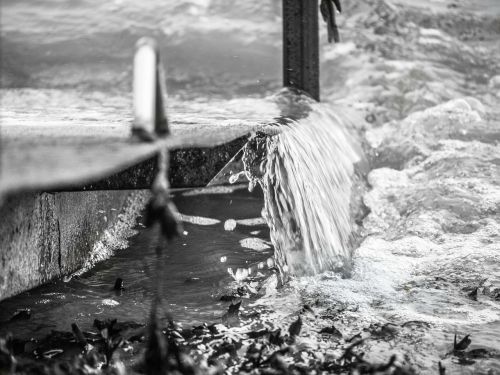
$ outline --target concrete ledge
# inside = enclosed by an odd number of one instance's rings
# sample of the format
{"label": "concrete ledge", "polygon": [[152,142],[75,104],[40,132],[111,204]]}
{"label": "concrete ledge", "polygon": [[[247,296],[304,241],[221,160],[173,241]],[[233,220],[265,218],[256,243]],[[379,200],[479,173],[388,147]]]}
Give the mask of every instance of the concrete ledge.
{"label": "concrete ledge", "polygon": [[[161,149],[192,151],[178,151],[187,155],[196,151],[211,148],[217,153],[233,141],[266,127],[282,114],[279,106],[272,99],[239,99],[206,103],[181,103],[177,109],[172,102],[170,130],[172,134],[165,138],[159,138],[152,142],[139,142],[131,138],[130,107],[114,107],[112,102],[105,108],[81,101],[80,97],[71,98],[85,110],[62,111],[64,116],[59,115],[67,103],[58,97],[46,103],[37,96],[30,99],[37,104],[33,113],[26,108],[18,109],[15,103],[27,101],[32,93],[5,91],[6,103],[0,110],[2,117],[2,136],[0,140],[0,198],[11,193],[59,190],[69,190],[101,181],[155,157]],[[138,182],[142,173],[128,173],[123,182]],[[120,189],[135,188],[139,185],[128,184]],[[147,183],[139,187],[150,187]]]}
{"label": "concrete ledge", "polygon": [[[211,180],[231,159],[246,143],[249,135],[245,135],[223,144],[211,147],[203,147],[172,150],[170,153],[170,168],[168,173],[168,177],[172,188],[199,187],[206,186]],[[150,189],[156,175],[157,167],[157,158],[155,157],[139,163],[123,171],[114,174],[101,180],[85,185],[76,185],[62,188],[60,191],[77,191],[112,190]]]}

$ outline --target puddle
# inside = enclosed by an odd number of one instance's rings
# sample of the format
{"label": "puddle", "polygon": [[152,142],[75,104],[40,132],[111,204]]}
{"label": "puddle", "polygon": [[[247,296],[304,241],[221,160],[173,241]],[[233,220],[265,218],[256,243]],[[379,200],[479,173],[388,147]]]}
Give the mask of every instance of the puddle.
{"label": "puddle", "polygon": [[[259,219],[262,207],[262,196],[259,192],[249,193],[246,188],[232,187],[231,193],[221,194],[214,188],[192,194],[193,189],[174,192],[174,201],[180,211],[184,229],[182,236],[166,249],[161,283],[165,306],[161,316],[166,325],[168,311],[179,323],[198,324],[205,322],[218,322],[227,309],[227,302],[221,302],[220,298],[231,291],[230,285],[234,282],[227,269],[257,268],[258,263],[266,261],[273,253],[268,241],[269,231],[266,224]],[[119,319],[145,323],[149,314],[154,287],[153,278],[156,260],[155,249],[157,236],[144,228],[139,228],[139,234],[131,238],[129,248],[119,251],[111,258],[98,264],[91,270],[67,282],[59,281],[35,289],[0,303],[0,336],[9,331],[15,333],[16,337],[28,338],[34,335],[40,337],[54,330],[68,330],[75,321],[84,329],[90,329],[94,318],[101,319],[119,317]],[[31,319],[5,323],[21,308],[31,308]],[[230,231],[225,230],[224,221],[231,219],[244,222]],[[123,291],[118,293],[113,290],[116,278],[123,278]]]}

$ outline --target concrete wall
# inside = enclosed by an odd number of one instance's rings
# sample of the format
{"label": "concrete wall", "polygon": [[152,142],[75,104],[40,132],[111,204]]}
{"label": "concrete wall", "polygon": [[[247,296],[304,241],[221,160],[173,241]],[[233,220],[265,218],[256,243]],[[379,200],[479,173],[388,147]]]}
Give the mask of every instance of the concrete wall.
{"label": "concrete wall", "polygon": [[78,192],[25,194],[8,197],[0,208],[0,300],[39,285],[52,279],[66,275],[96,260],[104,259],[116,248],[125,246],[124,239],[131,234],[131,230],[136,218],[146,201],[148,192],[143,191],[95,191],[91,192]]}

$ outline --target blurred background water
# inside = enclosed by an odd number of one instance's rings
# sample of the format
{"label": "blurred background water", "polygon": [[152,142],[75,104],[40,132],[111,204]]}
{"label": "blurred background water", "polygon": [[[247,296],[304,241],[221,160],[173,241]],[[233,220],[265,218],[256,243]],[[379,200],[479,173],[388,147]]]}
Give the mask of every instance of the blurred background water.
{"label": "blurred background water", "polygon": [[270,0],[261,2],[201,1],[162,1],[150,0],[138,2],[125,0],[107,1],[36,1],[2,1],[2,88],[34,87],[48,89],[76,89],[130,92],[131,82],[131,61],[136,40],[143,36],[151,36],[157,39],[167,70],[169,94],[199,97],[201,93],[212,96],[259,95],[270,92],[279,86],[281,71],[280,35],[281,29],[279,2]]}

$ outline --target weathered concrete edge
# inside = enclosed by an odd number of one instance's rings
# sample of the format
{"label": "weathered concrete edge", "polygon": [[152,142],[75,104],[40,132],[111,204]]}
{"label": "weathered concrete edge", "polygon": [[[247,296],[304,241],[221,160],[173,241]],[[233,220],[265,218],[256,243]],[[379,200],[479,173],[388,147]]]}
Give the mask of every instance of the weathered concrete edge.
{"label": "weathered concrete edge", "polygon": [[[223,144],[212,147],[200,147],[175,149],[170,152],[170,167],[168,175],[170,182],[172,188],[197,187],[206,186],[210,181],[231,159],[247,142],[249,134]],[[52,190],[54,191],[79,191],[147,189],[151,187],[157,171],[157,157],[153,157],[101,180],[85,185],[74,185]]]}
{"label": "weathered concrete edge", "polygon": [[[41,175],[39,173],[28,170],[24,175],[13,174],[12,178],[2,173],[5,168],[0,172],[0,199],[11,193],[42,191],[53,191],[67,189],[79,190],[81,186],[101,181],[118,172],[123,171],[154,157],[161,150],[167,149],[171,150],[209,148],[217,147],[231,142],[238,138],[247,136],[269,125],[274,120],[270,119],[253,125],[238,126],[234,129],[223,128],[204,126],[198,133],[197,128],[187,129],[185,134],[177,134],[157,139],[153,142],[140,142],[130,137],[107,145],[107,151],[96,154],[83,153],[83,159],[77,158],[70,163],[62,163],[63,166],[56,167],[56,171],[52,173],[50,167],[41,167],[46,172]],[[86,158],[95,159],[93,167],[85,167],[80,171],[78,167],[82,162],[87,163]],[[10,156],[3,152],[2,158],[5,162]],[[66,146],[82,147],[77,143],[70,143]],[[89,145],[93,152],[96,145]],[[100,147],[106,146],[105,141]],[[50,154],[53,160],[54,154]],[[65,173],[64,168],[68,169]]]}

